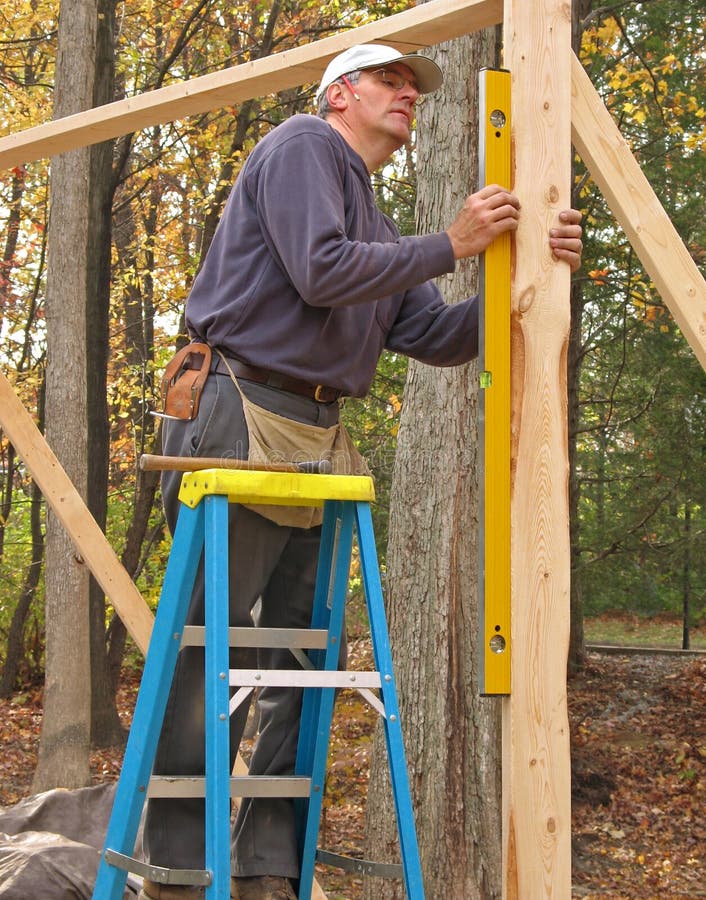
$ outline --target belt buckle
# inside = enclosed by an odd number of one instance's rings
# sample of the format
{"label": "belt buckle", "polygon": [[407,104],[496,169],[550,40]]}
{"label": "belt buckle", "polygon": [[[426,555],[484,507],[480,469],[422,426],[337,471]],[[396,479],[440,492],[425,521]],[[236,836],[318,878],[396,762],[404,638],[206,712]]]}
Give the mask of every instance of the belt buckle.
{"label": "belt buckle", "polygon": [[322,398],[322,392],[327,390],[326,386],[320,384],[316,386],[314,393],[314,401],[322,403],[328,402]]}

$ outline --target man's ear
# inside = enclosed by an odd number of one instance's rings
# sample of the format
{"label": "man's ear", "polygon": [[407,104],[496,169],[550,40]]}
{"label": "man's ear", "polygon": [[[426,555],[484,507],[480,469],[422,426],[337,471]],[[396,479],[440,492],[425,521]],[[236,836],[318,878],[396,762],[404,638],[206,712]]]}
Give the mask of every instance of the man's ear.
{"label": "man's ear", "polygon": [[349,103],[348,99],[341,83],[337,82],[333,82],[327,89],[327,97],[329,105],[333,110],[339,111],[343,111],[348,107]]}

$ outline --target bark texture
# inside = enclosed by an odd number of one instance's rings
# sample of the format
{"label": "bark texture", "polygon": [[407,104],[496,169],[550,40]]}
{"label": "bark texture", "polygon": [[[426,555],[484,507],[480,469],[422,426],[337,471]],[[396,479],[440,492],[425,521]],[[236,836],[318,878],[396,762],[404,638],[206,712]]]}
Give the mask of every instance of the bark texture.
{"label": "bark texture", "polygon": [[[46,438],[82,497],[87,498],[87,461],[86,297],[90,286],[95,283],[90,249],[93,245],[96,212],[93,194],[95,173],[90,147],[54,157],[51,165],[47,295],[46,305],[47,341]],[[75,788],[89,784],[90,695],[89,630],[89,573],[59,522],[48,512],[46,551],[46,666],[43,719],[38,763],[33,786],[35,792],[57,787]],[[55,119],[93,106],[100,6],[98,0],[62,0],[60,11],[54,111]]]}
{"label": "bark texture", "polygon": [[[479,697],[477,643],[478,514],[477,365],[435,370],[411,361],[405,391],[392,492],[387,586],[388,617],[427,897],[492,898],[501,894],[500,715],[498,700]],[[489,30],[437,47],[433,54],[445,73],[445,87],[425,99],[419,115],[417,232],[440,231],[452,221],[467,195],[477,189],[477,73],[480,66],[496,64],[496,32]],[[368,806],[367,832],[370,856],[394,860],[398,854],[385,751],[380,733],[376,742]],[[465,260],[440,285],[448,302],[464,299],[477,289],[477,260]],[[365,896],[370,900],[405,897],[401,883],[369,878]]]}

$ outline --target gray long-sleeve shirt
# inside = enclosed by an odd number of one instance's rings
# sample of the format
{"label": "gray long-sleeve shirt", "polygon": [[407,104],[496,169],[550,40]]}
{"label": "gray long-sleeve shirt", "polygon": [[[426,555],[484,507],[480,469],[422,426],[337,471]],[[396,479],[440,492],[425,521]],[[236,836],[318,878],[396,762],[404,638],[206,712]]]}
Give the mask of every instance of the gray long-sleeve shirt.
{"label": "gray long-sleeve shirt", "polygon": [[326,121],[310,115],[296,115],[272,131],[254,148],[235,184],[210,247],[187,301],[186,318],[190,334],[243,361],[315,384],[324,384],[354,396],[363,396],[370,387],[381,352],[387,348],[438,366],[457,365],[476,356],[478,345],[478,311],[476,298],[448,306],[430,278],[454,270],[455,262],[449,238],[445,233],[402,238],[393,223],[378,210],[364,161]]}

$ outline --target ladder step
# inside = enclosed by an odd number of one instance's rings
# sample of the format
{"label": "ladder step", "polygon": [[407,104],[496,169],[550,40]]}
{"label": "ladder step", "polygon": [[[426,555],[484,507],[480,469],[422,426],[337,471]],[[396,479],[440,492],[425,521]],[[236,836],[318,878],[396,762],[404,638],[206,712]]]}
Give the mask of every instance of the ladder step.
{"label": "ladder step", "polygon": [[212,882],[212,874],[205,870],[181,869],[171,869],[152,865],[128,855],[106,848],[103,855],[107,863],[126,872],[130,872],[158,883],[166,885],[176,885],[209,886]]}
{"label": "ladder step", "polygon": [[[231,776],[230,781],[230,796],[235,798],[258,797],[309,797],[311,781],[309,777],[287,776],[248,776]],[[201,776],[151,776],[147,794],[148,798],[205,798],[205,778]]]}
{"label": "ladder step", "polygon": [[316,859],[323,864],[336,867],[348,872],[377,877],[403,879],[403,868],[402,864],[384,863],[356,858],[317,848]]}
{"label": "ladder step", "polygon": [[315,688],[349,688],[353,689],[382,687],[380,672],[299,670],[230,669],[229,674],[229,682],[230,686],[251,687],[292,687]]}
{"label": "ladder step", "polygon": [[[230,647],[304,649],[326,649],[328,637],[326,629],[230,627],[228,630]],[[184,626],[181,646],[205,646],[205,628],[201,626]]]}

